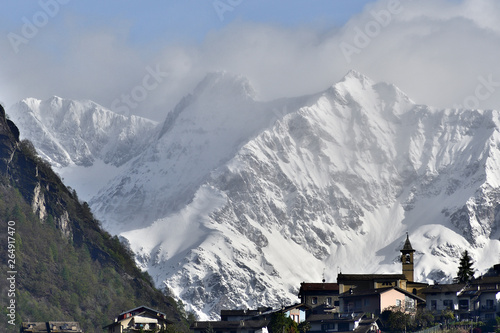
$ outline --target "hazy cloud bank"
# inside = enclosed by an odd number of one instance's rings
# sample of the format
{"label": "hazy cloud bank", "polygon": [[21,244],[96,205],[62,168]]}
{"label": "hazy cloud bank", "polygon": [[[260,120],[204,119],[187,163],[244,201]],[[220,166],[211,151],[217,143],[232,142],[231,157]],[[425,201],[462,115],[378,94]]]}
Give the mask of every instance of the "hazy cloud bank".
{"label": "hazy cloud bank", "polygon": [[[26,97],[46,98],[55,95],[68,98],[93,100],[107,107],[160,120],[208,71],[223,70],[248,77],[262,100],[306,94],[321,91],[337,81],[352,67],[376,80],[386,81],[396,84],[417,102],[443,107],[466,106],[500,109],[500,24],[496,18],[500,17],[500,4],[493,0],[442,1],[430,0],[384,0],[365,7],[364,11],[339,28],[312,26],[288,27],[235,20],[219,30],[210,32],[202,43],[181,43],[149,47],[129,42],[127,22],[115,22],[103,28],[90,30],[77,23],[82,19],[65,12],[62,4],[57,14],[39,27],[36,35],[26,43],[18,45],[18,52],[14,52],[12,43],[7,37],[1,39],[0,85],[2,102],[9,104]],[[235,18],[242,6],[235,7],[232,13]],[[60,25],[51,25],[51,20],[61,21]],[[0,31],[4,36],[13,31]],[[16,33],[23,35],[19,28]]]}

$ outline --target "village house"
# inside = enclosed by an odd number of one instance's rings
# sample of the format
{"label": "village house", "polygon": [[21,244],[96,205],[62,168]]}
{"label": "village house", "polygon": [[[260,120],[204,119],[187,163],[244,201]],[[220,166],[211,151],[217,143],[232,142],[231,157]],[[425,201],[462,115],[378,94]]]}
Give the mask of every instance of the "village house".
{"label": "village house", "polygon": [[472,281],[470,288],[476,293],[471,299],[471,303],[473,303],[473,311],[472,315],[477,317],[481,320],[486,321],[495,320],[496,316],[500,314],[500,275],[496,276],[480,277]]}
{"label": "village house", "polygon": [[492,320],[500,313],[500,273],[496,276],[484,276],[474,279],[467,284],[462,283],[446,284],[437,284],[430,286],[423,291],[426,295],[427,303],[427,310],[432,311],[435,315],[439,315],[446,310],[451,310],[456,318],[460,320],[480,320],[486,322]]}
{"label": "village house", "polygon": [[54,332],[61,333],[84,333],[80,326],[78,322],[49,321],[50,322],[22,322],[20,332],[23,333],[56,333]]}
{"label": "village house", "polygon": [[362,290],[351,289],[347,292],[340,295],[340,313],[353,313],[357,314],[370,313],[378,315],[382,313],[385,309],[397,308],[404,312],[414,312],[420,304],[424,304],[425,300],[401,288],[392,286],[390,287]]}
{"label": "village house", "polygon": [[279,310],[274,310],[269,307],[265,307],[254,310],[247,309],[241,310],[221,310],[221,321],[197,321],[192,324],[190,328],[194,333],[205,333],[206,331],[211,329],[217,333],[265,333],[269,331],[267,327],[271,321],[273,313],[281,312],[293,320],[298,324],[305,319],[305,308],[303,304],[296,304],[291,306],[285,307]]}
{"label": "village house", "polygon": [[139,332],[144,330],[159,331],[163,329],[166,329],[167,325],[172,324],[172,322],[166,319],[166,315],[163,313],[145,306],[142,306],[126,311],[118,315],[113,323],[103,327],[110,333]]}
{"label": "village house", "polygon": [[262,319],[260,320],[252,320],[230,321],[198,321],[192,324],[190,328],[194,333],[205,333],[208,331],[212,330],[217,333],[234,333],[232,332],[241,333],[268,333],[267,327],[270,321]]}
{"label": "village house", "polygon": [[351,314],[341,314],[336,313],[334,314],[313,314],[309,316],[307,320],[311,325],[310,333],[333,332],[351,332],[358,333],[379,332],[379,327],[378,320],[374,317],[367,318],[362,314],[355,315]]}
{"label": "village house", "polygon": [[322,283],[308,283],[302,282],[300,288],[298,296],[301,303],[308,307],[307,315],[327,312],[334,313],[339,313],[339,287],[338,283],[325,283],[324,279]]}
{"label": "village house", "polygon": [[423,290],[426,300],[426,309],[434,313],[435,314],[439,314],[446,310],[458,311],[458,296],[464,289],[466,285],[462,283],[456,283],[454,284],[438,284],[432,285]]}

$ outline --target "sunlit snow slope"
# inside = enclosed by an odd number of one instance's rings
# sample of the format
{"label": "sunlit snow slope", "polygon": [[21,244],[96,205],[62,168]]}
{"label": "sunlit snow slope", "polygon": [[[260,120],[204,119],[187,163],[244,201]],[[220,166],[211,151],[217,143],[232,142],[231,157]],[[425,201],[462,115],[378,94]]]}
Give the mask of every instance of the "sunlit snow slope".
{"label": "sunlit snow slope", "polygon": [[153,130],[157,127],[157,123],[144,118],[133,116],[128,117],[117,114],[91,101],[85,100],[81,101],[69,100],[54,96],[46,100],[28,98],[12,106],[8,111],[9,116],[21,129],[21,136],[32,141],[40,155],[49,162],[64,178],[66,184],[78,188],[78,194],[87,200],[95,194],[97,190],[117,172],[117,168],[144,150],[144,147],[150,144]]}
{"label": "sunlit snow slope", "polygon": [[159,286],[164,285],[202,318],[217,317],[221,308],[253,308],[260,305],[276,307],[298,301],[297,294],[301,281],[336,280],[337,273],[400,273],[399,252],[408,231],[416,254],[416,281],[447,280],[455,275],[460,252],[469,249],[479,272],[500,261],[499,182],[500,159],[499,116],[497,111],[437,109],[416,104],[393,85],[374,82],[353,70],[343,80],[321,93],[304,97],[259,103],[247,80],[224,73],[210,74],[168,114],[165,122],[152,129],[147,146],[135,153],[115,172],[119,174],[93,197],[91,205],[108,229],[123,236],[137,255],[138,262],[149,271]]}

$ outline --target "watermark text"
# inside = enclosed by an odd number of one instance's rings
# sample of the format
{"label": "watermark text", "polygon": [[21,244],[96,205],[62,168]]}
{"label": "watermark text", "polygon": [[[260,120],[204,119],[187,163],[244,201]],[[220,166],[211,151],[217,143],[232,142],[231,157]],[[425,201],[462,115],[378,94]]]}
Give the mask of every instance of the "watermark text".
{"label": "watermark text", "polygon": [[461,109],[461,108],[472,109],[476,109],[480,108],[480,102],[485,101],[491,97],[494,93],[499,86],[500,88],[500,82],[494,81],[492,73],[485,78],[484,76],[477,76],[478,83],[475,88],[474,93],[464,98],[462,104],[454,105],[454,108]]}
{"label": "watermark text", "polygon": [[376,11],[374,10],[370,11],[371,20],[365,23],[363,27],[357,26],[354,29],[354,36],[351,42],[342,41],[339,45],[342,53],[348,64],[351,63],[354,54],[360,54],[362,50],[369,46],[374,38],[380,35],[383,29],[389,25],[393,20],[394,15],[397,15],[403,12],[403,7],[400,0],[389,0],[385,9],[383,9]]}
{"label": "watermark text", "polygon": [[20,33],[10,32],[6,35],[15,53],[18,53],[21,45],[30,43],[28,42],[36,37],[41,29],[48,24],[50,18],[54,18],[60,11],[60,5],[68,4],[67,3],[72,0],[39,0],[38,3],[41,9],[33,14],[31,18],[24,16],[20,19],[23,23]]}
{"label": "watermark text", "polygon": [[129,115],[131,109],[137,108],[141,102],[147,98],[150,92],[158,87],[168,75],[168,73],[162,71],[158,64],[154,69],[148,65],[145,69],[147,73],[144,76],[140,84],[137,85],[132,88],[129,93],[121,94],[120,98],[114,99],[111,104],[111,110],[124,115]]}
{"label": "watermark text", "polygon": [[7,322],[11,325],[15,325],[16,313],[16,278],[17,274],[16,265],[16,240],[15,236],[16,230],[14,221],[8,221],[7,224],[7,279],[8,288],[7,293],[8,300],[7,311]]}
{"label": "watermark text", "polygon": [[212,4],[221,22],[224,21],[224,16],[226,12],[231,12],[244,1],[242,0],[214,0]]}

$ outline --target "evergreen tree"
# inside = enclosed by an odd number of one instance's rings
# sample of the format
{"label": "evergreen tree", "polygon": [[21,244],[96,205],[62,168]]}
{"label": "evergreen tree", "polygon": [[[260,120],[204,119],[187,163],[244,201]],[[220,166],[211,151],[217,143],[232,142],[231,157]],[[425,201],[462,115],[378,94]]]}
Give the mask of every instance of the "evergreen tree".
{"label": "evergreen tree", "polygon": [[306,321],[304,321],[299,324],[298,323],[298,328],[299,332],[305,333],[311,330],[311,326],[310,322]]}
{"label": "evergreen tree", "polygon": [[286,316],[283,312],[275,312],[272,316],[269,324],[269,328],[271,333],[296,333],[298,332],[298,328],[297,323],[290,318]]}
{"label": "evergreen tree", "polygon": [[466,283],[473,279],[474,274],[474,270],[472,266],[472,259],[471,259],[467,250],[465,250],[462,255],[459,266],[457,274],[455,281],[459,283]]}

